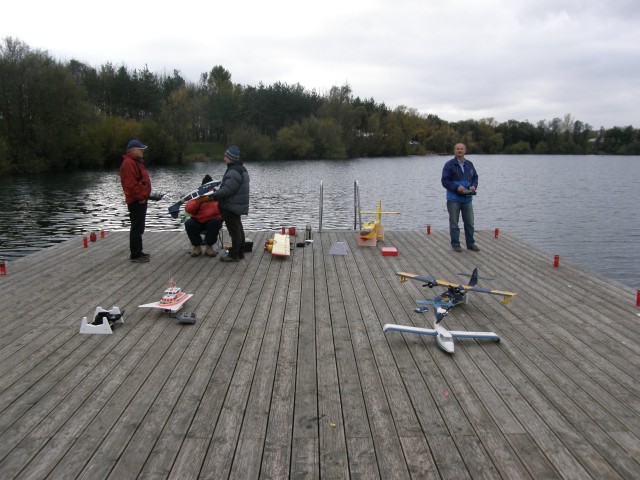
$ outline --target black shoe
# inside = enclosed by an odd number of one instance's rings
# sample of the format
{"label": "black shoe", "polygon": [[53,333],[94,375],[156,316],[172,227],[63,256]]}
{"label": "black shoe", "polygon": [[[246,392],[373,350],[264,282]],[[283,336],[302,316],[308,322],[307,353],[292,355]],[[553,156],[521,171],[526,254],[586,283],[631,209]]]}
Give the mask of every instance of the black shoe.
{"label": "black shoe", "polygon": [[222,262],[238,262],[240,259],[237,257],[229,255],[227,255],[220,258],[221,263]]}
{"label": "black shoe", "polygon": [[469,250],[476,251],[476,252],[481,250],[479,248],[476,244],[474,244],[469,247],[467,247]]}
{"label": "black shoe", "polygon": [[150,261],[150,255],[141,255],[130,259],[131,262],[141,263],[145,263]]}
{"label": "black shoe", "polygon": [[150,254],[142,252],[140,256],[142,257],[149,258],[150,258]]}
{"label": "black shoe", "polygon": [[463,251],[462,250],[461,246],[460,245],[456,245],[452,247],[454,251],[459,252]]}

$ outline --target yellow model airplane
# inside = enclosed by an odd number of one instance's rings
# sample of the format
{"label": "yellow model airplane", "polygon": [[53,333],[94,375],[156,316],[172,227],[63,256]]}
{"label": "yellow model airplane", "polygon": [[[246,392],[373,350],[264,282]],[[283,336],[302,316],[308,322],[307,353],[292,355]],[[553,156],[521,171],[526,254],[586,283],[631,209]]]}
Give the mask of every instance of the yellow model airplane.
{"label": "yellow model airplane", "polygon": [[442,286],[448,288],[445,292],[436,298],[436,302],[445,302],[450,301],[454,306],[463,303],[467,303],[468,299],[465,294],[470,291],[502,296],[501,304],[507,304],[516,293],[511,292],[478,287],[476,286],[478,279],[478,270],[476,267],[470,275],[460,274],[471,277],[467,285],[436,279],[427,276],[404,272],[397,272],[401,282],[405,282],[408,279],[425,282],[423,286],[431,288],[435,286]]}
{"label": "yellow model airplane", "polygon": [[384,240],[384,228],[381,221],[382,217],[382,214],[398,214],[401,212],[390,212],[382,211],[381,206],[381,201],[379,199],[377,211],[373,212],[359,212],[362,214],[375,214],[376,216],[375,221],[364,223],[359,233],[359,239],[361,243],[370,242],[374,244],[379,240]]}

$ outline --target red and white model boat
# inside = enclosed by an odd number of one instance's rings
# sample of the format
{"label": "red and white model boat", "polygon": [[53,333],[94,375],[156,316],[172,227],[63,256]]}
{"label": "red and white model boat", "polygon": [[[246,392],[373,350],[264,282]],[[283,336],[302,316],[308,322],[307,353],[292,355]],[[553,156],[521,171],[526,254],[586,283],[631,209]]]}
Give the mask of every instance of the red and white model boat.
{"label": "red and white model boat", "polygon": [[183,306],[193,295],[182,292],[181,288],[175,286],[175,282],[172,278],[169,283],[169,287],[164,291],[164,295],[160,301],[142,305],[139,305],[139,308],[159,308],[166,312],[171,313],[179,311]]}

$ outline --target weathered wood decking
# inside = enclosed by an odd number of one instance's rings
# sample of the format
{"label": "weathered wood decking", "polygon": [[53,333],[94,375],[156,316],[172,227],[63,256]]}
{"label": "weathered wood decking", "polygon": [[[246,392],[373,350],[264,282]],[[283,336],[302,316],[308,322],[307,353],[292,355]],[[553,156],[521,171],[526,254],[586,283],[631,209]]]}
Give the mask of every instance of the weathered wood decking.
{"label": "weathered wood decking", "polygon": [[[354,232],[316,232],[314,246],[294,249],[291,258],[274,258],[262,251],[268,232],[249,232],[255,248],[242,263],[224,264],[216,259],[189,257],[186,234],[173,232],[146,232],[145,249],[153,255],[150,264],[133,264],[128,261],[128,233],[111,233],[84,249],[79,238],[7,264],[8,275],[0,278],[2,312],[0,331],[0,478],[177,478],[326,478],[417,478],[594,479],[639,478],[640,469],[640,320],[633,290],[564,263],[553,269],[553,256],[503,234],[496,240],[490,232],[476,233],[482,252],[451,252],[447,232],[386,232],[384,246],[398,247],[399,257],[382,257],[378,248],[357,248]],[[472,294],[468,305],[456,307],[445,321],[449,328],[495,331],[502,342],[458,341],[453,356],[439,351],[431,337],[382,332],[383,323],[429,326],[431,315],[414,313],[415,298],[432,298],[434,293],[415,282],[399,283],[394,271],[409,271],[452,280],[476,266],[487,277],[480,285],[519,292],[508,306],[495,296]],[[136,307],[158,299],[172,276],[185,291],[195,294],[184,309],[198,313],[196,326],[179,325],[165,313]],[[91,317],[96,306],[115,306],[125,309],[125,323],[109,335],[79,335],[81,317]],[[347,241],[350,253],[344,257],[327,254],[336,241]]]}

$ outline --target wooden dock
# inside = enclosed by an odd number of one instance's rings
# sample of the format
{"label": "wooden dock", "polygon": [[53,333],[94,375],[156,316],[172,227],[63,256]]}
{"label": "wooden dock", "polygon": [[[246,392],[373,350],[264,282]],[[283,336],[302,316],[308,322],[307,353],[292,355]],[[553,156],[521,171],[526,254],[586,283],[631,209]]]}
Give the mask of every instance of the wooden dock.
{"label": "wooden dock", "polygon": [[[79,238],[8,263],[6,276],[0,277],[2,316],[0,323],[0,478],[113,479],[385,478],[627,479],[640,477],[640,319],[634,290],[561,261],[555,269],[552,256],[503,233],[477,232],[481,252],[452,252],[446,232],[385,232],[385,241],[377,247],[358,248],[355,232],[315,232],[313,246],[293,249],[290,257],[276,258],[262,250],[269,232],[248,232],[255,246],[243,262],[227,264],[207,257],[191,258],[185,233],[148,231],[144,236],[145,250],[153,255],[149,264],[128,262],[128,232],[113,232],[84,248]],[[415,299],[432,298],[435,292],[415,282],[400,283],[394,272],[405,271],[465,282],[458,274],[477,266],[483,279],[479,285],[519,293],[507,306],[497,297],[473,293],[467,305],[455,307],[445,322],[450,329],[489,330],[501,335],[502,342],[458,341],[453,356],[439,351],[431,337],[381,331],[385,322],[428,327],[432,315],[415,313]],[[170,278],[192,296],[184,308],[198,315],[196,325],[180,325],[164,312],[136,307],[160,298]],[[115,306],[125,310],[124,325],[115,326],[112,335],[80,335],[81,317],[92,317],[96,306]],[[348,255],[329,255],[336,242],[346,242]],[[397,247],[399,256],[381,256],[380,246]]]}

